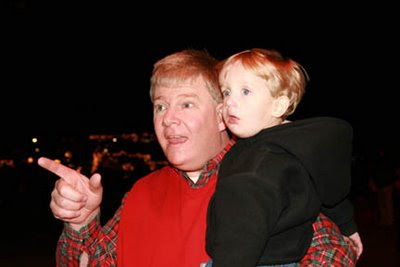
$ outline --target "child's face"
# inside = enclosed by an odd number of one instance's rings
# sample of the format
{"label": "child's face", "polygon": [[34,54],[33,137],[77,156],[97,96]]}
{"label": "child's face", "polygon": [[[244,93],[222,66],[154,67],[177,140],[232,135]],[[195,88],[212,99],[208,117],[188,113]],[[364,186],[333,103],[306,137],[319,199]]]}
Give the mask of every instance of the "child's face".
{"label": "child's face", "polygon": [[246,138],[254,135],[263,129],[280,124],[280,118],[273,116],[277,99],[273,97],[268,89],[268,85],[266,81],[253,73],[253,72],[244,68],[241,63],[238,62],[223,69],[220,73],[219,80],[224,100],[223,116],[226,124],[232,133],[241,138]]}

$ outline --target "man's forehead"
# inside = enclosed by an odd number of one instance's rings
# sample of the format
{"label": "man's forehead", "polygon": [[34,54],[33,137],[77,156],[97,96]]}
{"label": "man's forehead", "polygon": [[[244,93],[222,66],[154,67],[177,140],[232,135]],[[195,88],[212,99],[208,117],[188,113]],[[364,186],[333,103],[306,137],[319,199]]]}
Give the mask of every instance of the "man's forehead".
{"label": "man's forehead", "polygon": [[181,98],[199,98],[199,95],[195,92],[192,93],[183,91],[184,92],[178,92],[175,94],[157,94],[156,92],[154,100],[163,99],[176,98],[180,99]]}
{"label": "man's forehead", "polygon": [[154,91],[154,99],[164,98],[179,97],[179,98],[186,97],[193,97],[198,98],[206,92],[207,92],[207,89],[204,84],[195,84],[191,83],[189,84],[181,84],[178,86],[157,86]]}

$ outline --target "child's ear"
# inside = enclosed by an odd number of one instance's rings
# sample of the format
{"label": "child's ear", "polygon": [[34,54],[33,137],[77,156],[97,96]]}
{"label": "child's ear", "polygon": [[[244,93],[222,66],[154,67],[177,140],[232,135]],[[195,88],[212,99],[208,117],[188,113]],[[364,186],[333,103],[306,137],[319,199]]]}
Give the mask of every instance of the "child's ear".
{"label": "child's ear", "polygon": [[221,103],[217,105],[216,108],[218,121],[218,125],[219,131],[224,131],[226,128],[226,126],[223,119],[223,104]]}
{"label": "child's ear", "polygon": [[273,113],[272,115],[277,118],[279,118],[283,116],[287,110],[289,106],[290,101],[288,97],[285,95],[284,95],[277,97],[274,101],[274,106]]}

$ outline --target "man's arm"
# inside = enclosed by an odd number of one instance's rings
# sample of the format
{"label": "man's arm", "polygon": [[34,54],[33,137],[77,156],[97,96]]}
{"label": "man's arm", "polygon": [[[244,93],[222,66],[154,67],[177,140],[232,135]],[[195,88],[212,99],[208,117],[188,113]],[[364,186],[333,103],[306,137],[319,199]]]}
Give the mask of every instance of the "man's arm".
{"label": "man's arm", "polygon": [[50,207],[55,218],[65,221],[66,225],[58,243],[57,260],[60,256],[65,258],[65,265],[60,261],[59,266],[77,266],[82,252],[86,252],[85,248],[88,247],[88,240],[95,240],[99,232],[100,228],[97,217],[100,211],[100,205],[102,198],[102,193],[101,178],[99,174],[94,174],[90,179],[74,170],[47,158],[40,158],[37,163],[42,167],[59,176],[60,178],[56,183],[51,195]]}
{"label": "man's arm", "polygon": [[117,260],[116,247],[119,227],[119,223],[123,207],[127,198],[128,193],[126,193],[122,200],[122,203],[114,215],[113,218],[108,221],[106,225],[103,226],[98,234],[96,239],[92,238],[87,241],[88,252],[89,258],[89,266],[96,266],[100,267],[105,266],[117,266]]}
{"label": "man's arm", "polygon": [[339,228],[341,232],[344,236],[346,241],[352,245],[354,250],[355,250],[357,255],[357,259],[360,257],[363,251],[363,245],[360,237],[357,231],[357,226],[354,220],[354,211],[352,203],[346,198],[335,206],[331,207],[322,207],[322,213],[329,217]]}
{"label": "man's arm", "polygon": [[[90,254],[88,245],[94,241],[91,240],[96,240],[99,233],[101,229],[99,222],[99,217],[97,217],[86,226],[81,228],[79,231],[74,230],[69,224],[70,223],[65,223],[63,231],[58,241],[57,245],[56,256],[56,260],[57,266],[63,267],[76,266],[88,266],[80,264],[83,257],[87,257]],[[81,256],[85,254],[87,256]]]}
{"label": "man's arm", "polygon": [[363,244],[360,237],[358,232],[355,232],[355,233],[347,237],[348,236],[344,236],[344,239],[352,246],[355,251],[357,256],[357,261],[363,252]]}
{"label": "man's arm", "polygon": [[108,221],[106,225],[102,227],[100,226],[99,215],[91,222],[89,224],[78,231],[76,231],[67,224],[65,225],[64,230],[58,242],[56,256],[57,267],[58,266],[117,266],[116,246],[121,212],[127,196],[127,193],[123,199],[121,205],[113,217],[113,218]]}

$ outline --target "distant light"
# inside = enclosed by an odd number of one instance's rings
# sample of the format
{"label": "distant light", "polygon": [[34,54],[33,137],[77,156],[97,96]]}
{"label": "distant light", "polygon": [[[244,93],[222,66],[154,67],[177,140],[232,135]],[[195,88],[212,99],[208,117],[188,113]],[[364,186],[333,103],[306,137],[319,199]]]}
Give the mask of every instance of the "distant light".
{"label": "distant light", "polygon": [[72,152],[68,150],[64,153],[64,157],[68,159],[71,159],[72,157]]}
{"label": "distant light", "polygon": [[27,160],[28,163],[31,164],[35,161],[34,160],[33,157],[28,157]]}
{"label": "distant light", "polygon": [[112,142],[115,142],[113,143],[117,142],[117,138],[115,136],[112,140]]}
{"label": "distant light", "polygon": [[37,153],[41,151],[40,150],[39,148],[35,148],[35,150],[33,150]]}
{"label": "distant light", "polygon": [[32,138],[32,143],[37,143],[38,141],[38,139],[36,138]]}
{"label": "distant light", "polygon": [[57,159],[53,160],[57,163],[61,163],[61,160]]}

